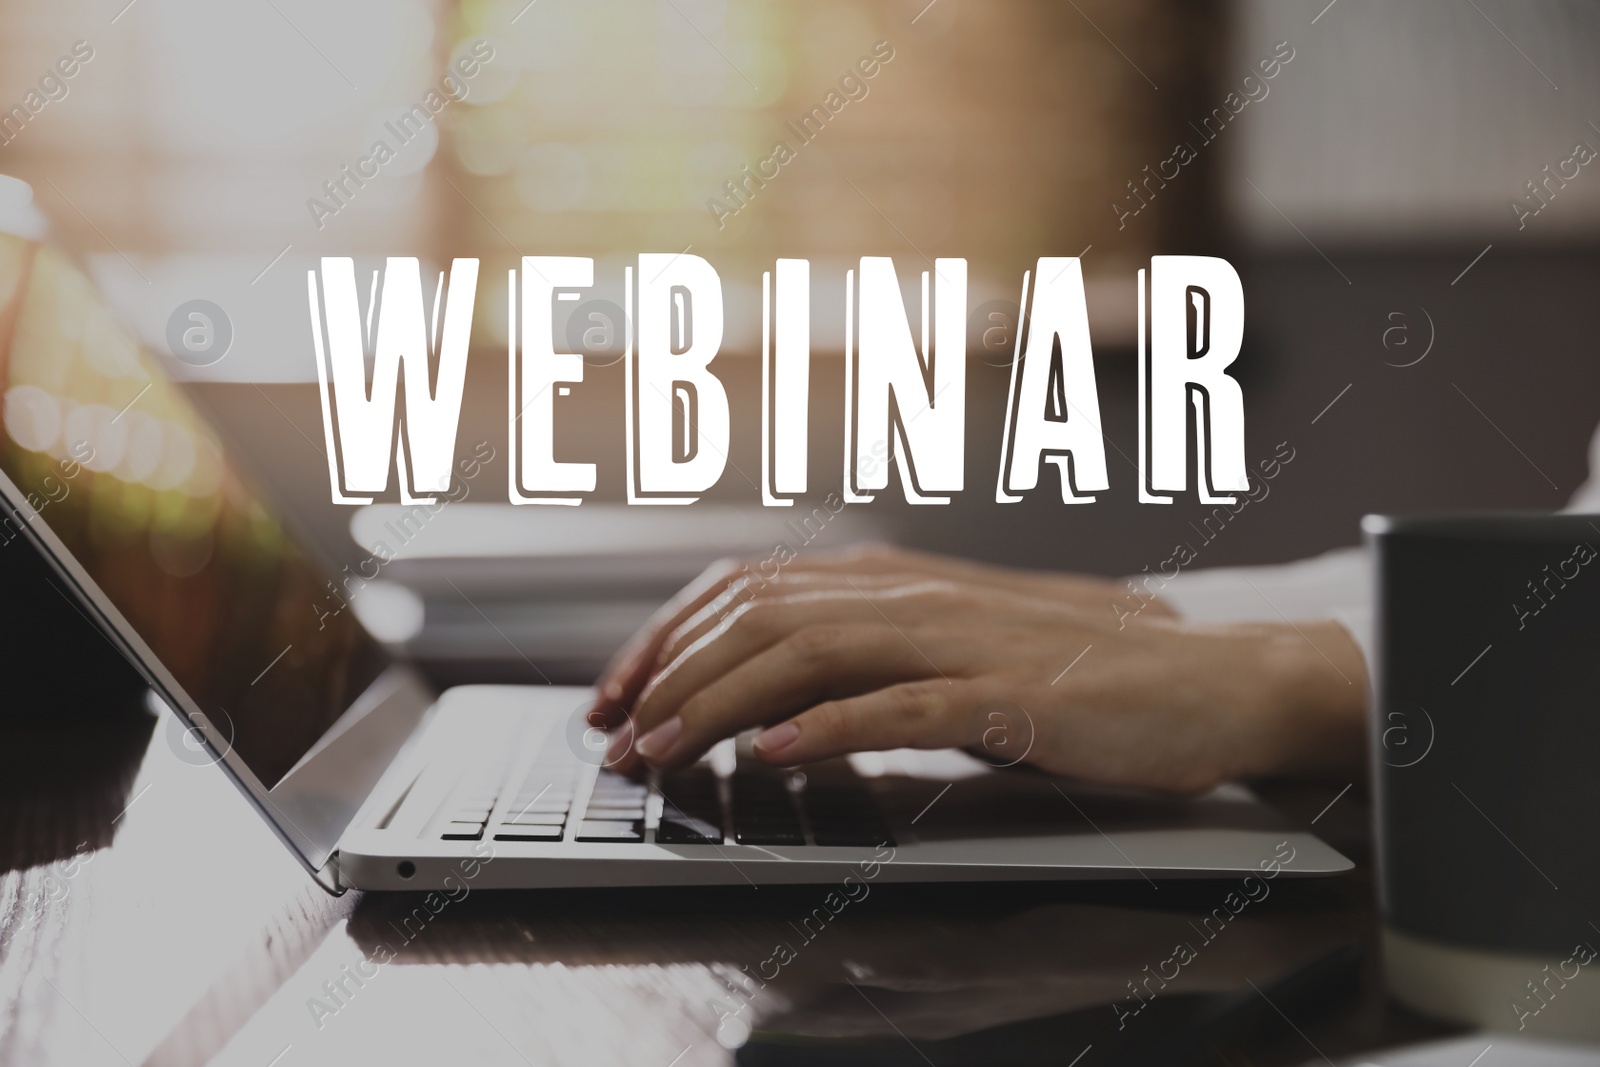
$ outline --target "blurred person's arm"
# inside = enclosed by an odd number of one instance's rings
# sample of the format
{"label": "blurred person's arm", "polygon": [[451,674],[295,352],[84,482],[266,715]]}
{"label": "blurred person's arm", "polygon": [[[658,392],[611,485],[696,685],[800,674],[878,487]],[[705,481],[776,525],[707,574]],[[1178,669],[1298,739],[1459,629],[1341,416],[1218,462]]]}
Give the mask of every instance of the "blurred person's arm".
{"label": "blurred person's arm", "polygon": [[[662,609],[602,675],[598,710],[618,726],[613,751],[623,772],[682,766],[724,737],[763,725],[753,751],[775,765],[797,764],[855,750],[956,747],[984,750],[1009,762],[1023,720],[1028,762],[1052,772],[1103,782],[1187,791],[1250,775],[1363,773],[1372,606],[1370,562],[1363,549],[1349,548],[1284,565],[1147,572],[1119,582],[991,567],[892,549],[810,557],[764,571],[733,565],[714,568]],[[1566,511],[1600,512],[1600,434],[1590,445],[1590,479],[1572,496]]]}
{"label": "blurred person's arm", "polygon": [[1200,623],[1178,619],[1165,596],[1133,596],[1127,582],[986,567],[888,548],[798,560],[766,574],[739,565],[715,568],[664,608],[602,676],[599,708],[618,725],[612,754],[623,773],[686,765],[720,740],[750,727],[766,727],[753,744],[759,758],[788,766],[864,749],[965,747],[1008,761],[1026,747],[1025,761],[1056,774],[1115,784],[1192,792],[1237,777],[1278,774],[1359,774],[1363,761],[1367,685],[1363,655],[1345,627],[1336,621]]}

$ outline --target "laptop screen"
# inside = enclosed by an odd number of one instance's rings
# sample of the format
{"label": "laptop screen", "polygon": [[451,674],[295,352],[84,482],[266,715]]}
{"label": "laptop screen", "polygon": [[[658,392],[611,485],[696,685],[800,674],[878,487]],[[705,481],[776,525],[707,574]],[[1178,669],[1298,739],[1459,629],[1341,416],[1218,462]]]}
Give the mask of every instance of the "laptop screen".
{"label": "laptop screen", "polygon": [[[348,611],[328,613],[338,591],[284,528],[276,512],[229,459],[221,442],[179,390],[113,317],[94,286],[70,260],[47,245],[0,233],[0,388],[3,392],[0,468],[100,589],[266,787],[276,785],[387,665],[387,655]],[[28,551],[18,540],[27,514],[8,501],[0,518],[0,551]]]}

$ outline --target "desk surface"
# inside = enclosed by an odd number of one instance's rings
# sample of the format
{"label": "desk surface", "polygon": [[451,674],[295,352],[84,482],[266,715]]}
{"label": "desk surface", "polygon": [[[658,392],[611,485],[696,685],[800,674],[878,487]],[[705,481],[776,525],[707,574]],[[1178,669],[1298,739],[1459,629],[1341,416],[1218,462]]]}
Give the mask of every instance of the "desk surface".
{"label": "desk surface", "polygon": [[[610,1064],[680,1067],[736,1062],[727,1045],[749,1037],[737,1063],[808,1063],[826,1049],[836,1062],[938,1063],[1044,1060],[1083,1067],[1120,1062],[1120,1047],[1169,1027],[1190,993],[1248,993],[1342,942],[1363,948],[1360,979],[1250,1015],[1248,1024],[1201,1033],[1191,1062],[1229,1065],[1296,1064],[1446,1032],[1385,1002],[1377,980],[1366,808],[1357,785],[1321,813],[1316,830],[1359,863],[1355,872],[1332,879],[1274,883],[1270,896],[1240,913],[1141,1014],[1118,1031],[1110,1004],[1169,956],[1187,924],[1218,904],[1228,887],[1199,885],[876,887],[808,943],[789,924],[815,907],[815,888],[739,887],[726,890],[475,893],[407,925],[422,895],[353,893],[335,901],[316,887],[215,767],[208,766],[167,722],[134,711],[84,728],[34,728],[6,745],[4,873],[0,895],[0,1063],[99,1065],[222,1063],[254,1067],[365,1063]],[[1277,785],[1263,790],[1285,811],[1307,823],[1340,792],[1334,785]],[[740,971],[771,957],[775,941],[796,943],[795,958],[754,994],[739,995]]]}

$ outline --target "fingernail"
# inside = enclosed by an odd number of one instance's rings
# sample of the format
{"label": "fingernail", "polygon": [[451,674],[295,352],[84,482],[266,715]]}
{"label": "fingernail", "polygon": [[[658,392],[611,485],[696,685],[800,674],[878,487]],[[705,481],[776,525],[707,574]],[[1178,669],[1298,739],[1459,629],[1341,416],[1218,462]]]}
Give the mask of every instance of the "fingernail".
{"label": "fingernail", "polygon": [[607,701],[616,702],[621,700],[623,693],[621,682],[615,679],[606,681],[601,690],[602,697]]}
{"label": "fingernail", "polygon": [[752,746],[761,753],[776,753],[789,746],[800,737],[801,729],[793,720],[770,728],[756,737]]}
{"label": "fingernail", "polygon": [[607,749],[605,760],[605,765],[610,767],[626,756],[632,744],[633,726],[631,719],[625,719],[622,724],[612,731],[612,737]]}
{"label": "fingernail", "polygon": [[656,759],[665,755],[675,744],[682,732],[683,724],[681,717],[675,716],[641,737],[636,747],[639,754],[646,759]]}

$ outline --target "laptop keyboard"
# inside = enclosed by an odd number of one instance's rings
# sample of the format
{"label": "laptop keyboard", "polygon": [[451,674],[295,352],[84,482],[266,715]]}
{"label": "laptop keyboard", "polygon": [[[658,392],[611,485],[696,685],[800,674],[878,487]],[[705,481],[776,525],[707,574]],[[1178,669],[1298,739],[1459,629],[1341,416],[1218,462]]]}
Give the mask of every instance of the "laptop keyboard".
{"label": "laptop keyboard", "polygon": [[[501,808],[498,787],[509,773],[509,759],[468,774],[448,799],[440,835],[444,840],[557,841],[699,845],[874,847],[895,844],[892,833],[867,784],[843,761],[804,773],[742,764],[724,778],[705,762],[662,775],[647,785],[601,769],[584,797],[590,767],[559,745],[544,748]],[[573,809],[582,798],[582,811]]]}
{"label": "laptop keyboard", "polygon": [[482,773],[463,780],[453,792],[447,804],[449,819],[440,835],[443,840],[481,840],[497,799],[496,790],[487,784],[502,780],[509,769],[507,762],[502,760],[487,767]]}
{"label": "laptop keyboard", "polygon": [[[525,779],[512,795],[494,835],[497,841],[556,841],[561,840],[586,767],[582,763],[546,748],[536,759]],[[487,781],[503,781],[504,773]]]}
{"label": "laptop keyboard", "polygon": [[575,839],[587,842],[640,842],[644,841],[646,809],[649,787],[603,770],[597,777]]}

